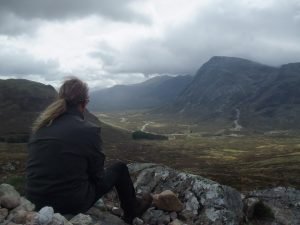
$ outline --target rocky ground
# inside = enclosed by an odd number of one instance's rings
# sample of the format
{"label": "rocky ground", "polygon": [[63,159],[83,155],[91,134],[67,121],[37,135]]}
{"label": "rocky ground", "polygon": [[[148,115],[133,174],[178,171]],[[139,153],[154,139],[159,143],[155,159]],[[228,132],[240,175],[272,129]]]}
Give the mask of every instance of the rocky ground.
{"label": "rocky ground", "polygon": [[[242,224],[255,225],[300,225],[300,191],[292,188],[285,188],[281,187],[265,190],[258,190],[243,194],[230,187],[222,185],[202,177],[177,171],[163,165],[134,163],[129,165],[129,168],[137,193],[150,192],[154,195],[153,204],[141,217],[134,220],[134,225],[141,225],[145,224],[154,225],[181,225],[185,224],[218,225],[238,225]],[[118,206],[117,194],[113,191],[102,198],[87,212],[83,214],[73,215],[62,215],[54,212],[50,206],[42,208],[39,212],[34,211],[35,206],[19,194],[12,186],[5,184],[0,184],[0,224],[7,225],[23,224],[34,225],[96,225],[126,225],[121,218],[122,211]]]}

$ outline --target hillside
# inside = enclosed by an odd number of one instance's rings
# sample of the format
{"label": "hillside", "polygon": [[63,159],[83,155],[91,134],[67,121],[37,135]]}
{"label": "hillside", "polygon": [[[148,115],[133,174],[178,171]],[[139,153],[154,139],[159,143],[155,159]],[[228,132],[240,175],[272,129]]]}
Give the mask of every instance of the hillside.
{"label": "hillside", "polygon": [[270,82],[268,86],[262,89],[255,95],[243,104],[242,108],[244,113],[241,120],[245,126],[251,125],[246,121],[251,121],[256,128],[265,127],[269,129],[282,129],[287,130],[293,128],[300,128],[300,91],[299,87],[300,83],[300,63],[292,63],[279,67],[278,74],[275,79]]}
{"label": "hillside", "polygon": [[245,59],[230,57],[213,57],[199,69],[191,83],[187,87],[176,99],[174,103],[169,105],[162,110],[167,113],[179,116],[183,118],[192,118],[199,123],[204,122],[216,123],[229,128],[234,126],[234,120],[238,119],[241,126],[250,130],[261,129],[265,130],[276,129],[285,129],[300,128],[299,113],[300,109],[298,100],[300,97],[300,93],[298,87],[300,83],[300,64],[296,63],[284,65],[279,68],[272,67],[254,62]]}
{"label": "hillside", "polygon": [[7,80],[0,80],[0,119],[1,123],[0,130],[0,137],[21,136],[27,135],[30,131],[30,127],[33,121],[37,116],[39,112],[45,108],[54,100],[57,95],[56,91],[52,86],[39,83],[27,80],[21,79],[9,79]]}
{"label": "hillside", "polygon": [[179,76],[175,77],[165,76],[158,76],[138,84],[128,85],[118,85],[113,87],[92,92],[90,99],[91,100],[89,108],[93,111],[110,111],[142,109],[156,107],[160,106],[167,103],[173,102],[177,95],[181,93],[186,86],[191,82],[193,76]]}
{"label": "hillside", "polygon": [[[11,79],[7,80],[0,80],[0,119],[1,123],[0,130],[0,138],[3,139],[15,141],[26,141],[30,132],[31,126],[33,122],[40,112],[46,108],[57,96],[56,90],[51,85],[45,85],[40,83],[22,79]],[[107,143],[113,142],[116,140],[122,141],[127,139],[131,136],[127,132],[111,127],[100,122],[95,116],[88,112],[86,114],[88,120],[98,124],[102,127],[102,134]]]}

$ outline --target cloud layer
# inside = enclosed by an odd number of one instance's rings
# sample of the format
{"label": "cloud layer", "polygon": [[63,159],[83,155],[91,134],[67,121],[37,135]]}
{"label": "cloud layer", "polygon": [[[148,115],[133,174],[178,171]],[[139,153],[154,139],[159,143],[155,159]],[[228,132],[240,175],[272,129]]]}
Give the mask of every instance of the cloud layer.
{"label": "cloud layer", "polygon": [[92,15],[99,15],[104,17],[108,17],[109,19],[127,21],[142,20],[146,19],[144,17],[130,8],[130,4],[132,4],[137,0],[124,0],[120,1],[116,0],[84,0],[86,1],[78,0],[64,0],[60,1],[44,0],[43,1],[37,0],[28,0],[24,1],[14,0],[1,0],[0,3],[2,12],[8,12],[18,16],[27,20],[39,18],[39,19],[52,20],[61,20],[79,18]]}
{"label": "cloud layer", "polygon": [[41,81],[56,84],[67,75],[74,74],[88,81],[92,87],[103,87],[126,83],[133,83],[142,81],[152,74],[193,74],[206,60],[215,55],[223,55],[241,57],[276,66],[286,63],[300,61],[300,0],[266,0],[262,2],[257,0],[234,0],[230,1],[220,0],[191,0],[187,3],[183,0],[148,0],[144,1],[130,0],[119,1],[115,0],[98,1],[63,0],[54,3],[50,0],[41,1],[37,0],[20,1],[16,0],[0,0],[0,77],[28,77]]}

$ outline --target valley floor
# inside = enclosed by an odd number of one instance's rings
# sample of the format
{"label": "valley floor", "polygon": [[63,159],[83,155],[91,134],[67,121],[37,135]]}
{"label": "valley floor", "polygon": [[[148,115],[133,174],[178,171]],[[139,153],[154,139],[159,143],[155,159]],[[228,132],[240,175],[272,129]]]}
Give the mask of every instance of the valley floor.
{"label": "valley floor", "polygon": [[130,161],[153,162],[165,164],[174,168],[206,177],[224,184],[232,186],[241,191],[246,191],[258,188],[263,188],[277,186],[292,186],[300,189],[300,135],[289,135],[284,131],[276,131],[263,134],[248,134],[244,132],[230,132],[230,128],[226,130],[215,127],[205,128],[196,125],[183,122],[173,121],[168,118],[163,119],[150,117],[142,112],[136,113],[126,113],[102,114],[98,115],[101,120],[107,123],[130,131],[141,130],[161,134],[166,134],[170,139],[166,141],[136,141],[137,145],[125,145],[118,149],[109,150],[108,155],[125,159]]}
{"label": "valley floor", "polygon": [[[277,186],[291,186],[300,189],[300,136],[282,135],[273,136],[263,135],[229,135],[209,135],[199,132],[191,132],[186,124],[173,124],[171,129],[174,134],[169,136],[169,140],[161,141],[124,141],[116,140],[115,143],[107,143],[104,147],[108,162],[118,159],[128,162],[152,162],[164,164],[179,170],[203,176],[216,181],[220,183],[234,187],[241,191],[245,191]],[[26,157],[26,144],[14,144],[0,143],[0,182],[9,182],[16,186],[21,186],[24,182],[24,176]],[[129,122],[132,118],[122,116],[120,117],[105,115],[100,115],[100,119],[105,122],[128,130],[134,130],[143,128],[146,132],[152,128],[159,132],[157,122],[150,123],[149,118],[137,120],[135,125]],[[164,133],[169,128],[166,126],[162,126]],[[176,130],[177,127],[185,128],[181,130]],[[125,126],[121,125],[124,123],[128,124]],[[144,126],[147,122],[148,126]]]}

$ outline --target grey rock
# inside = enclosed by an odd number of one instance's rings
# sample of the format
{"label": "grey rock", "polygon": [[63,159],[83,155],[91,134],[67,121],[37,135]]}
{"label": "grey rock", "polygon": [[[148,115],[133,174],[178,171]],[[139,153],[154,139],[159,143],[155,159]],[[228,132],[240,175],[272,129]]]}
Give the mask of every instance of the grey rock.
{"label": "grey rock", "polygon": [[[62,214],[63,217],[68,220],[70,220],[77,214]],[[86,214],[88,214],[87,212]]]}
{"label": "grey rock", "polygon": [[92,216],[81,214],[81,213],[77,215],[70,220],[70,224],[71,223],[74,225],[89,225],[93,223],[93,221],[91,217]]}
{"label": "grey rock", "polygon": [[[198,200],[194,193],[193,193],[190,191],[186,191],[184,192],[186,201],[185,205],[185,209],[188,211],[192,212],[195,216],[196,215],[198,214],[198,210],[201,208],[201,204]],[[204,199],[203,202],[205,201]]]}
{"label": "grey rock", "polygon": [[3,169],[1,170],[12,172],[10,171],[15,171],[16,169],[15,165],[11,162],[9,162],[7,163],[1,167]]}
{"label": "grey rock", "polygon": [[113,207],[112,210],[112,212],[113,214],[121,217],[124,213],[122,209],[117,207]]}
{"label": "grey rock", "polygon": [[169,224],[171,220],[170,216],[167,214],[166,214],[162,216],[158,219],[158,223],[161,224]]}
{"label": "grey rock", "polygon": [[144,223],[145,222],[141,219],[137,217],[135,218],[134,219],[132,224],[135,225],[143,225]]}
{"label": "grey rock", "polygon": [[183,225],[183,222],[177,219],[176,219],[169,224],[170,225]]}
{"label": "grey rock", "polygon": [[21,225],[23,224],[18,224],[10,221],[6,221],[8,222],[4,224],[7,225]]}
{"label": "grey rock", "polygon": [[0,223],[4,222],[4,221],[8,215],[8,210],[5,208],[0,208]]}
{"label": "grey rock", "polygon": [[38,219],[39,215],[37,212],[27,212],[26,219],[26,225],[39,225]]}
{"label": "grey rock", "polygon": [[23,197],[21,197],[20,200],[20,205],[16,208],[18,209],[22,209],[26,211],[34,211],[35,209],[35,205],[31,202],[25,198]]}
{"label": "grey rock", "polygon": [[16,211],[12,218],[11,217],[12,214],[10,214],[10,218],[8,219],[11,219],[12,222],[19,224],[24,224],[26,223],[27,213],[25,210],[18,210],[20,211]]}
{"label": "grey rock", "polygon": [[20,198],[20,202],[19,206],[18,206],[10,211],[9,218],[10,219],[14,217],[20,210],[23,211],[29,212],[34,211],[35,207],[35,205],[25,198],[23,197]]}
{"label": "grey rock", "polygon": [[100,198],[94,205],[94,207],[96,207],[104,211],[107,210],[107,207],[104,202],[102,198]]}
{"label": "grey rock", "polygon": [[261,190],[253,191],[249,193],[246,196],[244,201],[250,198],[256,198],[260,200],[265,205],[270,209],[274,217],[273,224],[278,224],[291,225],[300,224],[300,208],[297,206],[300,201],[300,191],[293,188],[277,187],[277,188]]}
{"label": "grey rock", "polygon": [[[240,193],[234,189],[204,178],[200,176],[179,172],[163,165],[147,164],[129,164],[129,170],[134,180],[134,185],[136,189],[144,192],[159,193],[165,190],[171,190],[175,193],[178,193],[179,200],[184,203],[184,210],[178,214],[178,217],[183,218],[188,224],[203,223],[208,225],[212,224],[239,225],[243,218],[243,204]],[[147,211],[143,218],[146,223],[151,223],[151,216],[149,211]]]}
{"label": "grey rock", "polygon": [[71,225],[73,224],[69,222],[65,217],[58,213],[55,213],[53,216],[52,220],[50,224],[51,225]]}
{"label": "grey rock", "polygon": [[156,209],[152,207],[153,208],[149,208],[143,215],[142,218],[145,223],[153,224],[157,224],[160,220],[161,217],[164,216],[164,211],[160,210],[156,210]]}
{"label": "grey rock", "polygon": [[53,217],[54,215],[54,211],[52,207],[45,206],[47,207],[43,207],[39,212],[38,216],[38,220],[40,225],[47,225],[52,222]]}
{"label": "grey rock", "polygon": [[0,187],[0,200],[1,206],[8,209],[12,209],[17,207],[20,203],[20,194],[16,191],[14,187],[8,184],[1,184]]}
{"label": "grey rock", "polygon": [[247,219],[252,219],[254,215],[253,216],[254,212],[255,206],[259,201],[259,199],[257,198],[252,197],[250,198],[245,198],[243,202],[244,202],[244,212]]}
{"label": "grey rock", "polygon": [[[95,217],[95,221],[98,222],[103,225],[127,225],[124,221],[117,216],[113,215],[110,213],[106,211],[102,211],[98,210],[97,216],[92,216]],[[74,222],[73,224],[75,225]],[[71,220],[70,222],[72,222]]]}
{"label": "grey rock", "polygon": [[177,219],[177,213],[176,212],[172,212],[168,215],[170,215],[170,218],[173,222],[173,220]]}
{"label": "grey rock", "polygon": [[[98,208],[93,206],[94,207],[92,207],[86,212],[84,213],[93,217],[94,217],[98,218],[102,216],[102,212],[104,212]],[[73,215],[72,219],[74,217]]]}

